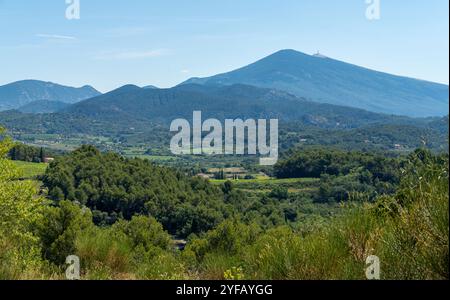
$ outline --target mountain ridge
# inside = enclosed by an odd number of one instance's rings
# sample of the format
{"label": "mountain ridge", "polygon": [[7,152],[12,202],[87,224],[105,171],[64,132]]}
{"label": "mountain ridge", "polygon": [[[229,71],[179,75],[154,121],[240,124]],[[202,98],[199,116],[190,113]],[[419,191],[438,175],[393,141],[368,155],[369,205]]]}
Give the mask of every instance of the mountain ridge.
{"label": "mountain ridge", "polygon": [[318,102],[358,108],[380,113],[402,115],[413,117],[444,116],[448,114],[448,86],[442,84],[390,74],[384,72],[376,71],[323,56],[310,55],[290,49],[279,51],[244,67],[229,72],[202,78],[192,78],[180,84],[223,85],[244,84],[281,90]]}
{"label": "mountain ridge", "polygon": [[229,118],[278,118],[282,122],[303,121],[326,127],[338,127],[347,128],[369,123],[396,122],[411,121],[408,117],[394,116],[371,112],[360,109],[310,101],[283,91],[239,84],[228,86],[207,86],[195,84],[186,84],[167,89],[146,89],[131,85],[124,86],[105,94],[79,102],[61,110],[60,113],[75,115],[104,120],[111,120],[135,118],[135,119],[167,124],[178,118],[190,119],[194,110],[202,111],[204,118],[224,119]]}
{"label": "mountain ridge", "polygon": [[101,93],[91,86],[87,85],[77,88],[46,81],[28,79],[10,83],[2,86],[0,86],[0,111],[15,109],[17,109],[33,102],[42,100],[49,101],[56,101],[71,104],[90,98],[100,95]]}

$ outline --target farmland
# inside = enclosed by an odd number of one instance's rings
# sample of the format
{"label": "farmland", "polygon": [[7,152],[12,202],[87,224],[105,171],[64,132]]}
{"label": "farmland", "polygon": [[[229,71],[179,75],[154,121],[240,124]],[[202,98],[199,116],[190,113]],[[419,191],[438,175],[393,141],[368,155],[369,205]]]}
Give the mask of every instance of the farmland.
{"label": "farmland", "polygon": [[37,176],[42,175],[44,174],[46,169],[47,169],[48,164],[42,163],[35,163],[19,161],[13,161],[14,165],[20,170],[21,174],[21,176],[25,179],[32,179],[36,177]]}

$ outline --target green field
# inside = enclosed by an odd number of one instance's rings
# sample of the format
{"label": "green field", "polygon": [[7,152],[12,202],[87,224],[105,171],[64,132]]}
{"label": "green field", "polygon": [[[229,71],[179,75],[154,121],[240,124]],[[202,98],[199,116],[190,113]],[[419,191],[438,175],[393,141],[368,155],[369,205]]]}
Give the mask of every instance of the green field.
{"label": "green field", "polygon": [[34,163],[19,161],[13,161],[14,165],[22,172],[22,177],[26,179],[30,179],[35,177],[39,175],[43,175],[45,172],[48,165],[49,164],[41,163]]}
{"label": "green field", "polygon": [[[282,179],[277,179],[266,177],[261,177],[261,178],[245,180],[230,180],[235,188],[245,191],[250,192],[266,193],[276,188],[286,188],[291,193],[310,192],[316,189],[320,179],[312,178],[304,178]],[[220,180],[210,179],[211,183],[218,185],[225,183],[228,180]]]}
{"label": "green field", "polygon": [[147,159],[154,162],[166,162],[173,161],[177,159],[177,157],[173,156],[166,156],[148,155],[136,155],[132,156],[128,156],[130,157],[134,157],[142,159]]}
{"label": "green field", "polygon": [[217,184],[221,184],[226,182],[227,181],[231,181],[236,184],[240,184],[240,183],[244,184],[249,183],[257,184],[261,183],[266,184],[278,184],[276,185],[285,184],[306,183],[310,183],[319,181],[319,179],[313,178],[296,178],[280,179],[276,179],[267,177],[267,178],[262,177],[262,178],[243,180],[245,179],[239,180],[222,180],[210,179],[211,183]]}

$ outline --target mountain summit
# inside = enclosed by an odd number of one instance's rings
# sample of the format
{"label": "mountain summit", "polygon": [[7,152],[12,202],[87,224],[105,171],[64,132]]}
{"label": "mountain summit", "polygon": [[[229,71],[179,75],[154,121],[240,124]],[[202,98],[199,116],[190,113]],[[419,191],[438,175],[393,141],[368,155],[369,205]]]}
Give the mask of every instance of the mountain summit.
{"label": "mountain summit", "polygon": [[70,87],[57,84],[51,82],[47,82],[35,80],[24,80],[8,84],[0,87],[0,111],[5,110],[16,109],[37,101],[56,101],[71,104],[93,97],[100,95],[98,91],[89,85],[78,88]]}
{"label": "mountain summit", "polygon": [[205,78],[193,78],[181,84],[224,85],[243,84],[276,89],[288,92],[298,96],[307,98],[312,101],[359,108],[375,112],[416,117],[443,116],[448,114],[449,92],[447,85],[440,84],[404,77],[389,74],[372,70],[329,58],[321,54],[309,55],[293,50],[282,50],[247,66],[227,73]]}

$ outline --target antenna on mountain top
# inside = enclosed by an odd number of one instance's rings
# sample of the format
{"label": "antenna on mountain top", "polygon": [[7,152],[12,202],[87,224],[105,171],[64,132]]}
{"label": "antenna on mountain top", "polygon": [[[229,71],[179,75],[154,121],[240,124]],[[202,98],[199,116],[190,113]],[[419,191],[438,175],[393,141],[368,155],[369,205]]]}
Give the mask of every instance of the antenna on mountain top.
{"label": "antenna on mountain top", "polygon": [[319,50],[318,50],[316,54],[312,55],[315,57],[322,58],[327,58],[327,57],[321,54]]}

